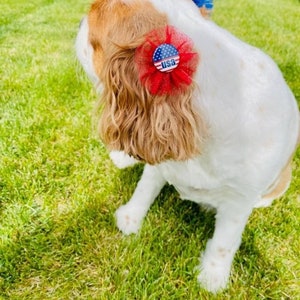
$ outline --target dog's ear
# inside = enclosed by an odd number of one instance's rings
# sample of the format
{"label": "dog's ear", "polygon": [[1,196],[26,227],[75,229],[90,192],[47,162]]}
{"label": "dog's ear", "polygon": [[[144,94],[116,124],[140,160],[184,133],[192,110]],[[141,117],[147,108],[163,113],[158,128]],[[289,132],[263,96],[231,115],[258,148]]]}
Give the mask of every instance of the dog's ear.
{"label": "dog's ear", "polygon": [[102,109],[99,127],[101,138],[110,150],[120,150],[138,159],[146,162],[150,164],[156,164],[166,160],[185,160],[193,157],[200,153],[201,141],[205,132],[205,128],[198,110],[194,107],[193,100],[193,86],[189,87],[185,92],[174,96],[153,96],[140,82],[134,61],[134,49],[121,49],[111,57],[110,63],[105,66],[106,74],[105,87],[102,96]]}
{"label": "dog's ear", "polygon": [[152,7],[129,7],[122,5],[123,13],[119,12],[113,24],[107,26],[105,34],[107,38],[100,48],[94,47],[95,51],[94,60],[97,67],[97,60],[101,59],[98,71],[104,87],[101,97],[102,107],[101,116],[99,127],[101,138],[110,150],[120,150],[150,164],[155,164],[169,159],[178,160],[184,160],[192,157],[199,153],[201,139],[200,134],[202,125],[198,111],[193,106],[192,98],[194,89],[192,84],[184,93],[175,96],[165,95],[152,95],[140,82],[137,65],[134,60],[136,48],[143,44],[145,34],[156,28],[166,26],[166,19]]}

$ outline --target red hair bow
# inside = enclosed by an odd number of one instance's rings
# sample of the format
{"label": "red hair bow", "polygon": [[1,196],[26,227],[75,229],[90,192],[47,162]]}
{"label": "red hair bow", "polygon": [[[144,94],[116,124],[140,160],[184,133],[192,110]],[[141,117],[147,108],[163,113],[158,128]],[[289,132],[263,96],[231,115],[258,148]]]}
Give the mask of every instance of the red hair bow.
{"label": "red hair bow", "polygon": [[199,55],[194,51],[192,40],[186,35],[180,32],[174,26],[167,26],[163,28],[156,29],[147,34],[144,43],[135,50],[135,62],[138,69],[139,77],[141,82],[149,91],[152,95],[169,95],[184,91],[193,81],[192,77],[196,70],[199,60]]}

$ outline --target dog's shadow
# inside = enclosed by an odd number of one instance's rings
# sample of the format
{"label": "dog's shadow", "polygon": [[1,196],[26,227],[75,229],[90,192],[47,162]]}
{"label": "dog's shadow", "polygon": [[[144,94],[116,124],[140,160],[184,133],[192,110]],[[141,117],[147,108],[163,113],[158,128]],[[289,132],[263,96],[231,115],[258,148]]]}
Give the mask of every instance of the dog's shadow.
{"label": "dog's shadow", "polygon": [[[163,248],[166,260],[171,256],[181,255],[179,249],[184,252],[185,244],[193,244],[199,251],[195,251],[194,255],[199,255],[199,252],[204,250],[208,239],[212,237],[215,224],[215,212],[190,201],[180,199],[178,194],[173,186],[166,185],[162,190],[149,211],[142,226],[140,235],[137,238],[140,243],[143,239],[159,241],[159,246]],[[246,281],[250,280],[258,272],[257,267],[253,263],[255,260],[260,266],[264,266],[265,272],[277,274],[278,270],[258,248],[255,242],[255,233],[246,227],[244,234],[248,238],[244,238],[234,260],[235,270],[234,274],[244,274],[243,270],[247,270],[245,280]],[[142,173],[143,169],[143,165],[139,165],[119,171],[119,183],[124,184],[124,193],[128,195],[129,199],[122,199],[124,205],[130,198],[128,194],[128,185],[132,189],[129,193],[133,193],[135,187]],[[237,275],[232,278],[235,281],[239,281],[239,276]],[[175,243],[178,247],[172,247]],[[249,274],[254,275],[249,277]]]}
{"label": "dog's shadow", "polygon": [[[122,234],[118,233],[120,247],[124,253],[135,253],[137,248],[142,254],[134,256],[134,260],[142,258],[140,262],[146,268],[150,268],[146,271],[150,273],[154,272],[144,260],[156,262],[156,269],[161,270],[155,275],[163,273],[165,268],[172,268],[171,275],[176,270],[178,278],[183,274],[179,271],[185,269],[185,277],[184,282],[190,282],[197,285],[195,273],[197,272],[196,266],[199,264],[199,259],[200,253],[204,251],[206,242],[212,235],[214,228],[214,212],[203,209],[197,204],[190,201],[180,199],[178,194],[174,187],[170,185],[165,185],[149,210],[137,235],[133,235],[122,238]],[[130,198],[142,174],[143,168],[142,164],[117,172],[116,188],[121,192],[121,199],[117,199],[120,205],[125,204]],[[118,230],[115,224],[113,231]]]}
{"label": "dog's shadow", "polygon": [[[168,235],[168,239],[174,237],[177,241],[181,238],[184,240],[196,235],[198,241],[205,243],[212,235],[215,221],[214,216],[215,212],[190,201],[180,199],[179,195],[173,186],[167,184],[163,188],[150,209],[145,219],[141,229],[142,234],[149,234],[149,230],[152,234],[159,235],[162,240],[164,239],[164,235]],[[125,169],[119,171],[117,175],[118,179],[116,183],[116,188],[121,189],[122,199],[121,199],[121,204],[125,204],[130,198],[143,172],[143,165],[135,165],[135,166]]]}

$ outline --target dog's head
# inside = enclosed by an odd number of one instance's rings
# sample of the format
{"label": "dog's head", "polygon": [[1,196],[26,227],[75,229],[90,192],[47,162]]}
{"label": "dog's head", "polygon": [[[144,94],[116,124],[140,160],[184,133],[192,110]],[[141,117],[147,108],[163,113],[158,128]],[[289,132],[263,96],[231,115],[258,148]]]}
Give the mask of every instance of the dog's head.
{"label": "dog's head", "polygon": [[[169,160],[186,160],[200,153],[202,131],[203,128],[199,112],[194,106],[193,97],[196,86],[192,79],[185,87],[174,92],[162,92],[157,88],[155,94],[141,78],[140,63],[137,59],[137,51],[145,44],[148,34],[167,27],[168,23],[167,16],[157,11],[150,1],[132,0],[97,0],[92,4],[89,14],[82,22],[77,38],[76,47],[78,57],[89,76],[95,84],[101,83],[102,87],[101,97],[102,109],[99,127],[101,138],[110,150],[121,150],[134,157],[150,164],[154,164]],[[191,68],[193,73],[196,69],[199,59],[194,59],[194,64]],[[159,79],[163,83],[165,79]]]}

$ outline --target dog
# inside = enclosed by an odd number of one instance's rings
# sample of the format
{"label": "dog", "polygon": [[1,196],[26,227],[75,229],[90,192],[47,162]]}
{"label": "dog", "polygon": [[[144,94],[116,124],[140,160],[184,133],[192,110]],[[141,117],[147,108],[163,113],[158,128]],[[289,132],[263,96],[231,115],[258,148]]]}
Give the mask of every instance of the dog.
{"label": "dog", "polygon": [[[198,280],[202,287],[214,293],[227,287],[233,258],[241,242],[241,237],[248,219],[254,208],[268,206],[286,191],[291,180],[291,160],[299,138],[299,110],[294,97],[273,60],[261,51],[243,42],[201,15],[192,0],[96,0],[91,6],[89,13],[83,18],[76,40],[77,56],[87,74],[101,95],[102,110],[99,126],[100,135],[110,152],[110,157],[118,167],[123,168],[139,162],[145,163],[143,173],[130,201],[116,211],[117,227],[126,235],[137,233],[147,212],[165,184],[169,183],[174,186],[182,198],[213,207],[216,211],[214,233],[201,257]],[[164,46],[173,55],[156,59],[164,50]],[[158,68],[156,64],[161,68],[174,68],[165,71]]]}

